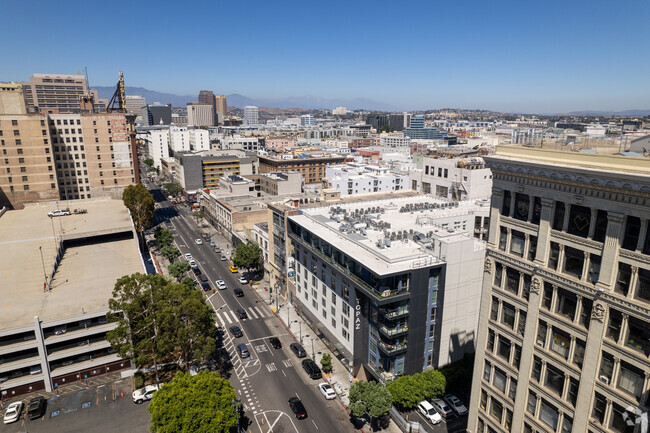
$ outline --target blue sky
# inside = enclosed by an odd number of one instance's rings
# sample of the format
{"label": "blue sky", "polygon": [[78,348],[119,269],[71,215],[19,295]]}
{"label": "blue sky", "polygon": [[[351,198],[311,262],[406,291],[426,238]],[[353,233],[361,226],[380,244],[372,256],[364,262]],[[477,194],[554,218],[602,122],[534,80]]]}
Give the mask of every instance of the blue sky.
{"label": "blue sky", "polygon": [[0,61],[0,81],[24,81],[34,72],[75,73],[87,66],[91,85],[113,85],[119,70],[124,71],[127,85],[178,94],[197,94],[200,89],[211,89],[220,94],[239,93],[249,97],[270,98],[307,95],[328,98],[370,98],[403,109],[419,109],[453,107],[541,113],[581,110],[650,109],[650,2],[646,0],[596,1],[571,0],[538,2],[522,1],[349,1],[156,1],[88,0],[84,1],[0,0],[0,34],[5,55]]}

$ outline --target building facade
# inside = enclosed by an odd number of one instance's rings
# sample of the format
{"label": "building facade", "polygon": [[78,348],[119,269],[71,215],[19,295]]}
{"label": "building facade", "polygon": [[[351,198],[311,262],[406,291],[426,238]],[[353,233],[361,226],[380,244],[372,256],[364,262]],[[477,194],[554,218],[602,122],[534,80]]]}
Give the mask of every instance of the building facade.
{"label": "building facade", "polygon": [[340,191],[342,196],[382,191],[396,191],[409,188],[409,174],[392,173],[389,167],[355,163],[349,163],[345,165],[331,166],[326,167],[326,175],[323,181],[327,188],[334,188]]}
{"label": "building facade", "polygon": [[325,178],[325,168],[330,165],[340,164],[345,161],[345,157],[336,155],[331,156],[285,159],[281,159],[268,156],[259,156],[259,174],[286,171],[296,171],[302,174],[306,184],[310,184],[321,183],[324,176]]}
{"label": "building facade", "polygon": [[153,104],[155,105],[145,105],[142,109],[142,118],[144,123],[149,126],[168,125],[172,124],[172,109],[171,104],[164,104],[166,105],[158,104],[159,105]]}
{"label": "building facade", "polygon": [[432,194],[452,200],[464,200],[480,198],[490,196],[492,188],[492,172],[487,168],[483,159],[479,157],[457,158],[437,158],[413,156],[418,168],[410,171],[409,177],[410,183],[410,188],[425,194]]}
{"label": "building facade", "polygon": [[9,114],[23,114],[27,113],[25,98],[23,87],[20,83],[0,83],[0,115]]}
{"label": "building facade", "polygon": [[199,103],[191,103],[187,105],[187,122],[188,126],[196,126],[200,127],[203,126],[207,127],[215,125],[215,117],[214,105],[211,105]]}
{"label": "building facade", "polygon": [[259,118],[258,107],[254,106],[245,106],[244,109],[244,124],[246,125],[255,126],[259,124]]}
{"label": "building facade", "polygon": [[81,111],[82,96],[87,95],[92,95],[95,103],[99,105],[99,99],[96,90],[89,90],[85,76],[81,75],[45,74],[34,74],[27,83],[22,83],[27,106],[42,112],[44,112],[48,109],[57,109],[62,113],[77,113]]}
{"label": "building facade", "polygon": [[142,108],[146,106],[146,100],[144,97],[135,95],[126,95],[126,99],[125,102],[127,113],[135,114],[137,119],[142,119]]}
{"label": "building facade", "polygon": [[643,158],[507,147],[497,147],[496,155],[484,157],[494,177],[487,256],[484,269],[484,284],[471,398],[468,430],[475,432],[619,432],[643,432],[642,419],[647,420],[650,383],[650,238],[648,206],[650,202],[650,162]]}

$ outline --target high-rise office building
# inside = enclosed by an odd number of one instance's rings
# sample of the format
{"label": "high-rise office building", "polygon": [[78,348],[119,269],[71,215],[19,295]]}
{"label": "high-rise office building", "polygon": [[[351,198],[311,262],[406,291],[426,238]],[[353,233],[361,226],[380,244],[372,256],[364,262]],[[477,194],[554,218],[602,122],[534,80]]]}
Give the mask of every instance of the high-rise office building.
{"label": "high-rise office building", "polygon": [[258,125],[259,121],[258,114],[258,107],[254,106],[245,106],[244,109],[244,124],[253,126]]}
{"label": "high-rise office building", "polygon": [[45,74],[34,74],[27,83],[22,83],[27,105],[33,109],[43,111],[47,109],[57,109],[62,113],[76,113],[81,111],[81,98],[85,95],[91,95],[97,108],[103,104],[101,104],[96,90],[89,90],[87,84],[85,76],[81,75]]}
{"label": "high-rise office building", "polygon": [[142,118],[145,124],[151,126],[166,125],[170,125],[172,122],[172,109],[171,104],[154,104],[152,105],[145,105],[142,109]]}
{"label": "high-rise office building", "polygon": [[5,114],[16,114],[27,113],[23,87],[20,83],[0,83],[0,115]]}
{"label": "high-rise office building", "polygon": [[[215,95],[215,99],[216,109],[217,114],[220,114],[221,122],[223,122],[223,120],[227,114],[228,112],[227,101],[227,97],[224,95]],[[215,122],[217,122],[218,118],[216,116],[215,118]]]}
{"label": "high-rise office building", "polygon": [[127,113],[136,114],[136,119],[142,119],[142,108],[146,106],[146,99],[141,96],[131,95],[127,95],[125,101],[126,109]]}
{"label": "high-rise office building", "polygon": [[[215,122],[218,117],[217,114],[216,98],[213,92],[208,90],[200,90],[198,97],[198,103],[201,105],[209,105],[211,108],[211,114],[213,121]],[[189,113],[188,116],[188,124],[190,124],[189,119]],[[207,126],[211,126],[216,123],[211,123],[213,124]],[[189,112],[189,106],[188,109]]]}
{"label": "high-rise office building", "polygon": [[371,127],[378,131],[384,127],[388,125],[388,114],[379,114],[375,113],[367,116],[366,119],[366,124],[371,125]]}
{"label": "high-rise office building", "polygon": [[487,255],[485,263],[481,310],[472,388],[468,430],[475,433],[498,432],[628,432],[641,433],[643,418],[649,411],[650,369],[650,161],[646,158],[604,154],[595,154],[498,146],[495,155],[484,157],[494,176]]}
{"label": "high-rise office building", "polygon": [[199,102],[200,103],[191,103],[187,104],[187,126],[212,126],[215,124],[214,117],[214,107],[208,104],[204,104]]}

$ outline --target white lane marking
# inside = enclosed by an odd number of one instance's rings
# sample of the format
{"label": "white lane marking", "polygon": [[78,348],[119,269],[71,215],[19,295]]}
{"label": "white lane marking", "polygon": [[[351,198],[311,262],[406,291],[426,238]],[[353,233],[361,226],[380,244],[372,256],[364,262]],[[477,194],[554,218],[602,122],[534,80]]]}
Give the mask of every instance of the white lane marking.
{"label": "white lane marking", "polygon": [[225,322],[224,321],[221,317],[219,313],[216,313],[216,316],[217,318],[221,324],[221,326],[225,326]]}
{"label": "white lane marking", "polygon": [[277,369],[275,365],[275,363],[269,363],[271,364],[266,364],[266,367],[269,372],[276,371],[277,371]]}
{"label": "white lane marking", "polygon": [[312,418],[312,422],[318,431],[318,429],[319,429],[317,425],[316,424]]}
{"label": "white lane marking", "polygon": [[254,308],[256,310],[260,317],[265,317],[265,315],[263,311],[258,307],[251,307]]}
{"label": "white lane marking", "polygon": [[282,374],[286,377],[287,377],[286,373],[282,370],[281,369]]}
{"label": "white lane marking", "polygon": [[255,346],[257,352],[259,353],[266,352],[268,350],[266,345],[264,344],[260,345]]}
{"label": "white lane marking", "polygon": [[293,367],[293,365],[290,359],[286,359],[282,361],[283,365],[287,368],[289,368]]}
{"label": "white lane marking", "polygon": [[259,317],[255,314],[255,310],[252,308],[247,309],[249,310],[249,314],[251,315],[253,319],[258,319]]}
{"label": "white lane marking", "polygon": [[[228,324],[232,323],[229,316],[227,315],[225,311],[224,310],[223,315]],[[219,318],[220,321],[224,322],[221,317],[221,313],[216,313]],[[224,325],[225,327],[225,324]]]}

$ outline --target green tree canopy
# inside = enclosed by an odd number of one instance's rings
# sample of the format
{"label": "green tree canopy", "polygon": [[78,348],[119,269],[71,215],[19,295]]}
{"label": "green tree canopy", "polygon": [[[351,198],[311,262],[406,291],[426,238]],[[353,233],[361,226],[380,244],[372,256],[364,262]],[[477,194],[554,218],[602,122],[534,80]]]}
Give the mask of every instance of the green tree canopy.
{"label": "green tree canopy", "polygon": [[360,380],[352,385],[349,392],[350,409],[355,417],[362,417],[367,415],[372,419],[385,415],[390,409],[392,405],[393,397],[387,388],[377,382],[368,382]]}
{"label": "green tree canopy", "polygon": [[442,397],[445,393],[446,387],[446,378],[440,371],[436,370],[428,370],[421,373],[421,380],[423,384],[423,390],[424,398],[429,400]]}
{"label": "green tree canopy", "polygon": [[172,183],[168,183],[164,184],[164,187],[170,195],[175,197],[179,195],[182,191],[182,189],[180,185],[176,182],[170,182]]}
{"label": "green tree canopy", "polygon": [[171,246],[174,240],[173,234],[170,230],[160,227],[156,229],[154,236],[160,247],[163,248],[166,246]]}
{"label": "green tree canopy", "polygon": [[152,431],[159,433],[225,433],[234,431],[237,426],[237,407],[231,403],[237,399],[235,391],[228,381],[215,372],[203,371],[194,376],[184,373],[177,374],[172,382],[164,385],[160,390],[155,393],[148,410],[151,415]]}
{"label": "green tree canopy", "polygon": [[169,273],[178,281],[180,281],[184,274],[191,268],[188,262],[184,261],[180,261],[171,264],[168,268]]}
{"label": "green tree canopy", "polygon": [[330,354],[328,353],[324,353],[321,358],[321,363],[323,371],[327,372],[328,373],[332,371],[332,359]]}
{"label": "green tree canopy", "polygon": [[182,284],[185,286],[190,289],[195,289],[196,285],[196,281],[192,278],[188,276],[184,278],[183,277]]}
{"label": "green tree canopy", "polygon": [[244,244],[240,244],[236,246],[235,253],[233,260],[234,265],[248,270],[259,268],[260,264],[262,251],[258,245],[254,243],[248,243]]}
{"label": "green tree canopy", "polygon": [[150,168],[152,168],[154,164],[154,160],[150,158],[148,158],[144,160],[143,163]]}
{"label": "green tree canopy", "polygon": [[137,232],[141,234],[147,229],[152,226],[155,209],[155,201],[153,197],[149,192],[144,185],[140,184],[126,186],[122,196],[124,204],[129,210]]}
{"label": "green tree canopy", "polygon": [[179,250],[173,246],[171,245],[167,245],[161,248],[161,254],[169,260],[172,261],[176,258],[181,254]]}
{"label": "green tree canopy", "polygon": [[438,398],[444,395],[446,384],[445,376],[440,371],[434,370],[428,370],[424,372],[411,375],[403,376],[388,384],[387,387],[393,396],[394,404],[402,410],[411,410],[417,407],[418,403],[423,400],[428,399]]}

